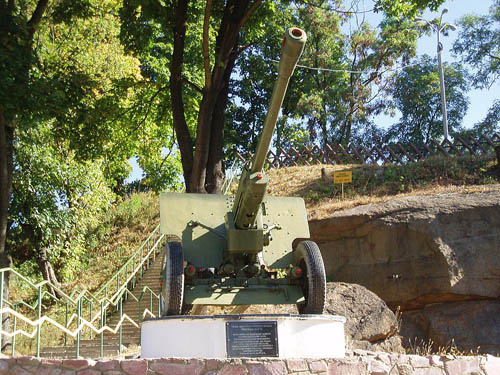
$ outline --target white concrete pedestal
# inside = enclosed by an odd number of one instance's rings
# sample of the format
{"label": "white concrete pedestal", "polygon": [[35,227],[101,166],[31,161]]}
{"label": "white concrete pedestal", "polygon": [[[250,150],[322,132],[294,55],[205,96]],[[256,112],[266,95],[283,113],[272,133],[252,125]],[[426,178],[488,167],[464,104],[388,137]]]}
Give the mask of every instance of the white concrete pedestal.
{"label": "white concrete pedestal", "polygon": [[269,315],[227,315],[205,316],[171,316],[162,318],[145,320],[141,327],[141,358],[147,358],[226,358],[238,356],[243,357],[308,358],[337,358],[345,356],[344,317],[327,315],[304,315],[273,314]]}

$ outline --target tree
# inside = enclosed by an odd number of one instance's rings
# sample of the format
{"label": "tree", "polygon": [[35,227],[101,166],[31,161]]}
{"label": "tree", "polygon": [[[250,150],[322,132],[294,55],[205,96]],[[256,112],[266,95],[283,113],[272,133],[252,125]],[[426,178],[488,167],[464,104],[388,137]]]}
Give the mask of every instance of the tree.
{"label": "tree", "polygon": [[[407,67],[399,73],[391,89],[394,105],[401,113],[401,119],[389,129],[388,134],[390,140],[418,145],[427,144],[433,139],[437,139],[442,133],[442,116],[439,79],[436,60],[425,54],[415,63]],[[445,78],[446,95],[450,133],[455,134],[459,131],[462,120],[467,110],[468,104],[467,92],[469,88],[467,72],[458,64],[445,65],[443,66]]]}
{"label": "tree", "polygon": [[162,2],[156,1],[126,0],[121,13],[123,22],[122,38],[127,47],[141,59],[143,72],[157,87],[169,104],[181,158],[187,192],[219,192],[223,176],[222,155],[224,114],[227,107],[230,77],[237,58],[246,46],[266,33],[265,16],[275,11],[274,2],[249,1],[205,2],[190,2],[183,0]]}
{"label": "tree", "polygon": [[379,0],[375,2],[375,10],[385,12],[388,16],[405,17],[414,17],[418,13],[427,8],[428,8],[432,11],[436,11],[439,7],[446,0]]}
{"label": "tree", "polygon": [[467,15],[462,17],[459,22],[460,28],[459,36],[453,46],[453,51],[455,55],[459,56],[462,62],[468,64],[474,73],[472,83],[475,88],[483,88],[491,86],[500,76],[500,0],[496,0],[490,9],[490,14],[482,16],[472,15]]}

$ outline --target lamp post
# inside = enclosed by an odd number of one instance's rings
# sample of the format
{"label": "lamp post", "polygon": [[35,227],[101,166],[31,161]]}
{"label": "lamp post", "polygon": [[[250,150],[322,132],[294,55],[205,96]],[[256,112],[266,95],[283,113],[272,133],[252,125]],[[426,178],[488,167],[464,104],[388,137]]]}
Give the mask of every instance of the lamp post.
{"label": "lamp post", "polygon": [[445,32],[447,29],[456,30],[456,26],[445,22],[443,25],[442,18],[444,14],[448,12],[448,8],[444,8],[441,13],[438,24],[437,25],[423,18],[419,17],[414,18],[418,21],[423,21],[427,23],[436,33],[437,37],[437,49],[438,67],[440,83],[441,102],[443,123],[443,127],[444,141],[448,140],[448,127],[447,110],[445,88],[444,77],[444,73],[442,63],[441,53],[443,49],[443,46],[440,40],[440,34]]}

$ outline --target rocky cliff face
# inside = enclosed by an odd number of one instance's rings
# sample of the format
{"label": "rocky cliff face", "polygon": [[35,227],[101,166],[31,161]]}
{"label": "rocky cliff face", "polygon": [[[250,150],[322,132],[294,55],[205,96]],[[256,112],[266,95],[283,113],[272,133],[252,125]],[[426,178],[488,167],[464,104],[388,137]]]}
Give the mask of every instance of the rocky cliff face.
{"label": "rocky cliff face", "polygon": [[[483,193],[430,195],[400,198],[385,203],[362,206],[340,212],[327,219],[310,222],[311,236],[321,247],[329,280],[361,284],[378,295],[394,310],[399,308],[404,311],[402,332],[409,336],[416,336],[446,345],[456,336],[455,343],[459,346],[457,331],[451,328],[464,325],[464,332],[472,326],[476,332],[483,330],[485,337],[493,333],[491,323],[500,329],[499,317],[491,320],[486,326],[484,318],[489,312],[469,314],[472,306],[480,306],[488,311],[498,311],[500,291],[500,186],[496,185]],[[495,342],[479,339],[473,343],[468,342],[465,349],[477,349],[478,345],[485,344],[490,352],[496,350],[500,353],[500,335],[497,331]],[[432,325],[439,313],[449,324]],[[475,323],[466,328],[463,322],[469,319],[478,319]],[[465,301],[480,301],[479,305]],[[436,304],[429,310],[430,304]]]}

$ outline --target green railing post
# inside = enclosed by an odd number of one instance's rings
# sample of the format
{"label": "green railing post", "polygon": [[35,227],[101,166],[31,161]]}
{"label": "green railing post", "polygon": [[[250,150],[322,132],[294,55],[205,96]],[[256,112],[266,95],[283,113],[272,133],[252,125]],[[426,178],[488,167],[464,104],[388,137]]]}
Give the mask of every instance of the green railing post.
{"label": "green railing post", "polygon": [[104,330],[102,330],[104,326],[105,324],[105,316],[104,305],[104,301],[101,301],[101,326],[100,341],[100,357],[103,358],[104,356],[104,352],[103,348],[104,342]]}
{"label": "green railing post", "polygon": [[153,293],[151,289],[150,291],[150,310],[152,314],[153,312],[153,297],[152,293]]}
{"label": "green railing post", "polygon": [[[4,308],[3,307],[3,295],[4,277],[4,271],[0,272],[0,309]],[[3,325],[3,313],[0,313],[0,354],[3,343],[2,339]]]}
{"label": "green railing post", "polygon": [[38,286],[38,319],[37,332],[36,353],[36,357],[40,359],[40,345],[41,329],[41,325],[40,321],[41,317],[42,297],[42,286]]}
{"label": "green railing post", "polygon": [[[16,337],[15,333],[12,337],[12,338],[11,357],[15,357],[15,349],[16,341]],[[13,327],[13,333],[16,331],[17,327],[17,318],[14,314]],[[17,312],[17,306],[15,306],[14,310]]]}
{"label": "green railing post", "polygon": [[[92,320],[93,316],[93,303],[91,299],[90,301],[90,306],[89,317],[89,321],[92,325],[93,326]],[[94,331],[90,330],[89,335],[89,339],[92,339],[92,336],[93,332]]]}
{"label": "green railing post", "polygon": [[[120,324],[119,331],[119,354],[123,353],[122,352],[122,328],[123,324]],[[123,316],[123,312],[122,303],[123,299],[121,296],[119,302],[120,320],[120,322]]]}
{"label": "green railing post", "polygon": [[[66,300],[65,309],[65,328],[68,328],[68,306],[69,302],[67,301]],[[64,346],[67,346],[67,334],[65,331],[64,338]]]}
{"label": "green railing post", "polygon": [[82,298],[81,295],[77,303],[77,331],[76,350],[76,358],[78,359],[80,355],[80,346],[81,332],[80,328],[81,322],[82,302]]}
{"label": "green railing post", "polygon": [[116,278],[116,289],[117,293],[120,287],[119,280],[119,273],[117,273]]}

